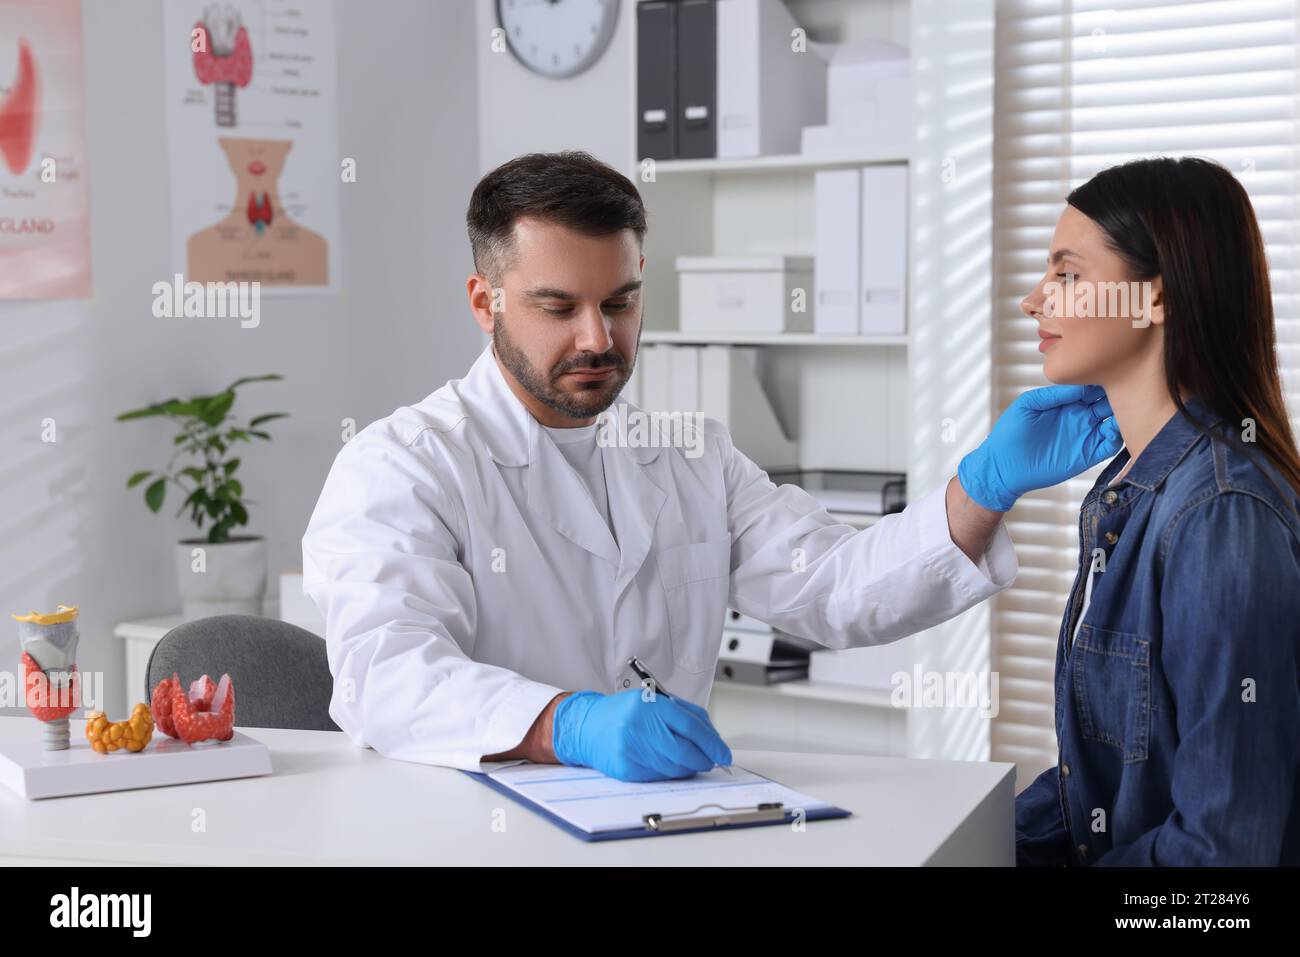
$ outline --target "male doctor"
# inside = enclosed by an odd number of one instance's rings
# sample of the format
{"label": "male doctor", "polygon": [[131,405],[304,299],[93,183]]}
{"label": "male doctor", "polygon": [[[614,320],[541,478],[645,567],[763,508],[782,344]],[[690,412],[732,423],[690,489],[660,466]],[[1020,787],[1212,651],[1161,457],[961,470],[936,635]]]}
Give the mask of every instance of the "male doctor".
{"label": "male doctor", "polygon": [[[988,439],[961,461],[956,477],[864,531],[835,522],[808,492],[790,484],[778,487],[731,442],[727,428],[708,417],[674,447],[598,442],[598,414],[615,405],[635,363],[642,325],[645,209],[632,181],[583,152],[518,156],[482,178],[471,197],[466,219],[475,270],[466,283],[474,321],[493,338],[464,376],[363,429],[337,453],[303,539],[305,589],[323,613],[334,689],[329,713],[354,742],[398,759],[482,771],[484,763],[514,759],[588,766],[625,781],[676,778],[732,761],[706,710],[727,607],[836,650],[891,641],[943,622],[1012,584],[1019,567],[1002,515],[1021,493],[1059,483],[1117,452],[1121,443],[1102,391],[1092,387],[1050,387],[1025,393],[1000,417]],[[646,688],[627,663],[638,656],[669,695]]]}

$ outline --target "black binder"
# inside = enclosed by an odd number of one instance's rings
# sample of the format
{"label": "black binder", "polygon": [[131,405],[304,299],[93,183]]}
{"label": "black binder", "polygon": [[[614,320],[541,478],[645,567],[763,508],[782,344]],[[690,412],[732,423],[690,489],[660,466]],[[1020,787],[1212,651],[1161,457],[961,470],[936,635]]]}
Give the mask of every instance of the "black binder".
{"label": "black binder", "polygon": [[637,159],[671,159],[677,157],[675,96],[676,88],[676,30],[677,0],[648,0],[637,5]]}
{"label": "black binder", "polygon": [[677,158],[711,158],[717,156],[717,16],[715,0],[678,0],[675,44],[677,73],[676,118]]}

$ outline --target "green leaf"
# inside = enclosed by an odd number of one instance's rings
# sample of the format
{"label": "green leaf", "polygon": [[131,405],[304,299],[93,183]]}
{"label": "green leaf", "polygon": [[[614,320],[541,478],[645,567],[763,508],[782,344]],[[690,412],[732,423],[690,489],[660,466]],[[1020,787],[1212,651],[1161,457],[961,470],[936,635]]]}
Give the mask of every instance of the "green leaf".
{"label": "green leaf", "polygon": [[231,502],[231,514],[235,523],[241,525],[246,525],[248,521],[248,514],[245,508],[239,502]]}
{"label": "green leaf", "polygon": [[162,506],[165,496],[166,482],[166,478],[160,478],[147,487],[144,494],[147,507],[156,514]]}
{"label": "green leaf", "polygon": [[263,431],[257,430],[249,430],[250,434],[268,441],[272,439],[271,435]]}
{"label": "green leaf", "polygon": [[227,391],[232,391],[239,386],[248,383],[262,381],[282,380],[284,377],[279,374],[268,374],[268,375],[240,378],[227,387]]}
{"label": "green leaf", "polygon": [[135,473],[128,479],[127,488],[131,488],[137,485],[147,477],[152,474],[151,470],[143,470]]}
{"label": "green leaf", "polygon": [[217,426],[226,416],[234,402],[235,396],[234,392],[227,391],[211,398],[204,402],[198,414],[204,423],[210,426]]}
{"label": "green leaf", "polygon": [[193,490],[181,505],[176,514],[178,517],[187,507],[191,507],[191,516],[193,516],[198,507],[196,503],[198,499],[206,494],[201,485]]}
{"label": "green leaf", "polygon": [[167,414],[181,416],[198,416],[201,412],[201,403],[197,400],[183,402],[179,400],[170,400],[165,403],[161,404],[161,410]]}
{"label": "green leaf", "polygon": [[161,404],[159,404],[122,413],[115,417],[115,421],[125,421],[147,417],[157,416],[164,414],[164,410]]}
{"label": "green leaf", "polygon": [[243,485],[240,485],[238,479],[231,479],[217,486],[216,498],[220,498],[222,502],[238,502],[240,495],[243,495]]}
{"label": "green leaf", "polygon": [[206,471],[201,468],[191,466],[182,470],[182,473],[196,482],[202,482],[206,475]]}
{"label": "green leaf", "polygon": [[288,417],[289,413],[273,413],[258,416],[252,419],[248,424],[250,428],[271,420]]}
{"label": "green leaf", "polygon": [[190,438],[189,433],[182,433],[174,437],[173,442],[174,445],[179,445],[183,443]]}
{"label": "green leaf", "polygon": [[241,440],[245,441],[249,441],[247,434],[244,429],[232,428],[226,432],[227,439],[233,441]]}
{"label": "green leaf", "polygon": [[224,468],[226,476],[232,475],[238,467],[241,461],[239,458],[234,458],[225,463]]}

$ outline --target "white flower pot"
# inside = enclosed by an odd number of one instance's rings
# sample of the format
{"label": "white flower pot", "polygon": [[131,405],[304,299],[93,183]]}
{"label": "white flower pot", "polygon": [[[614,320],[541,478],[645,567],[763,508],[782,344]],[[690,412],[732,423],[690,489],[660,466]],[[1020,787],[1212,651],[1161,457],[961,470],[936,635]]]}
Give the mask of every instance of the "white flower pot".
{"label": "white flower pot", "polygon": [[253,536],[233,536],[229,542],[213,544],[203,538],[183,539],[174,547],[178,589],[182,602],[182,616],[187,621],[223,614],[239,614],[260,615],[266,584],[267,557],[265,539]]}

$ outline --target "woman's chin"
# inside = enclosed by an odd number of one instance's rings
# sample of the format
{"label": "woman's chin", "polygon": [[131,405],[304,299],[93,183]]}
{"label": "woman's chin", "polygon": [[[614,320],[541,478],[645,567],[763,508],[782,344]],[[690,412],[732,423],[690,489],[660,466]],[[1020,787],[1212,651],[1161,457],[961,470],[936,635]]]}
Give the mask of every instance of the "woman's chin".
{"label": "woman's chin", "polygon": [[1053,355],[1053,351],[1059,351],[1061,347],[1058,343],[1051,352],[1045,353],[1043,365],[1043,374],[1049,382],[1059,385],[1086,385],[1096,381],[1090,377],[1086,369],[1079,368],[1068,362],[1061,356]]}

